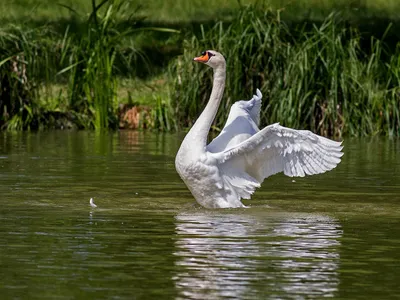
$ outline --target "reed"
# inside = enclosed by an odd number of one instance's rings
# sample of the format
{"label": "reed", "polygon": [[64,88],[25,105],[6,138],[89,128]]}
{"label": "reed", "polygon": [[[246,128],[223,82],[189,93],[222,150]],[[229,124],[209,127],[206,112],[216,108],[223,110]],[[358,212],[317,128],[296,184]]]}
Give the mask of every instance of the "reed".
{"label": "reed", "polygon": [[[400,3],[396,0],[318,0],[316,1],[304,0],[215,0],[208,2],[206,6],[204,0],[166,0],[162,1],[158,0],[148,0],[146,1],[134,1],[140,4],[142,8],[139,14],[146,17],[151,22],[163,22],[164,24],[188,22],[203,22],[222,18],[227,19],[235,15],[240,6],[262,2],[272,9],[283,11],[295,19],[310,18],[314,20],[323,20],[334,10],[344,12],[351,21],[360,18],[383,17],[389,17],[396,21],[399,17],[398,11],[400,8]],[[58,3],[68,4],[76,10],[84,14],[90,14],[92,8],[91,4],[91,0],[65,0],[56,2],[52,0],[13,0],[13,1],[0,1],[0,10],[8,13],[0,15],[0,23],[21,22],[38,24],[39,23],[55,23],[70,16],[67,10],[60,10]]]}
{"label": "reed", "polygon": [[49,80],[54,74],[51,73],[51,68],[44,67],[55,63],[56,58],[48,55],[51,49],[55,49],[53,39],[54,33],[47,28],[43,27],[30,30],[24,30],[18,26],[8,26],[10,27],[0,29],[0,127],[12,130],[35,129],[39,128],[42,123],[41,117],[42,111],[41,107],[38,102],[39,97],[38,92],[38,87],[44,82]]}
{"label": "reed", "polygon": [[224,100],[218,113],[214,125],[217,130],[222,128],[230,107],[235,100],[250,98],[258,86],[264,94],[261,118],[263,124],[278,122],[286,126],[311,130],[328,136],[385,134],[392,135],[400,135],[398,72],[399,51],[393,52],[388,51],[383,39],[370,38],[370,44],[366,47],[362,46],[360,31],[340,22],[340,16],[332,13],[321,25],[290,27],[280,19],[280,15],[259,6],[251,5],[243,8],[230,25],[220,22],[209,30],[202,30],[200,35],[187,38],[184,43],[184,54],[175,60],[170,69],[170,79],[175,75],[171,97],[179,125],[190,126],[204,107],[210,94],[212,73],[205,67],[190,62],[203,49],[217,49],[226,56],[228,72]]}
{"label": "reed", "polygon": [[[69,65],[58,73],[60,75],[66,72],[70,72],[69,76],[70,88],[69,104],[71,109],[85,115],[94,116],[92,126],[97,129],[110,128],[116,128],[117,122],[114,111],[117,83],[114,72],[114,66],[115,58],[119,49],[120,41],[124,33],[118,30],[115,23],[115,17],[123,7],[122,1],[114,0],[107,0],[103,1],[99,4],[92,0],[92,11],[85,23],[85,27],[83,31],[72,34],[66,33],[62,44],[67,45],[64,49],[62,57],[62,61],[68,61]],[[98,11],[102,8],[101,13]]]}
{"label": "reed", "polygon": [[[205,7],[202,1],[196,1],[189,5],[183,0],[163,3],[161,8],[158,1],[149,1],[142,11],[137,11],[128,1],[106,0],[99,2],[92,0],[70,0],[71,6],[63,8],[49,0],[45,0],[50,10],[40,10],[45,1],[25,0],[35,8],[27,17],[26,10],[21,10],[21,23],[0,27],[0,124],[2,128],[19,130],[54,127],[60,118],[78,128],[116,128],[118,104],[130,98],[137,105],[150,105],[152,109],[142,127],[166,131],[192,124],[206,104],[211,88],[212,73],[206,67],[190,62],[204,49],[217,49],[227,57],[228,75],[225,96],[213,127],[217,131],[221,129],[232,103],[240,99],[248,99],[258,86],[264,94],[262,113],[262,124],[277,122],[296,128],[307,128],[324,135],[368,135],[375,134],[400,135],[400,71],[400,48],[397,44],[395,24],[385,32],[365,21],[364,27],[369,30],[367,35],[356,26],[364,21],[361,17],[353,22],[352,15],[368,17],[378,15],[379,9],[372,9],[373,1],[367,1],[364,10],[352,8],[342,2],[320,1],[312,7],[304,0],[289,5],[287,0],[256,1],[214,1]],[[161,21],[172,23],[184,33],[169,40],[171,29],[148,27]],[[164,68],[179,48],[184,54],[172,60],[165,72]],[[393,7],[382,0],[388,12],[396,10],[397,4],[391,1]],[[140,91],[138,78],[144,79],[146,91]],[[145,14],[151,16],[147,22],[137,20]],[[223,21],[213,22],[223,11]],[[4,5],[15,5],[15,1],[0,4],[5,11]],[[45,25],[37,27],[41,20],[50,21]],[[259,2],[264,4],[242,6],[252,2]],[[333,8],[340,12],[327,15]],[[153,6],[161,9],[152,14]],[[393,12],[385,20],[393,20]],[[11,21],[3,17],[3,24]]]}
{"label": "reed", "polygon": [[[174,33],[178,31],[166,28],[137,26],[134,10],[131,14],[126,15],[126,11],[130,11],[130,1],[110,0],[104,0],[97,4],[95,0],[92,0],[92,11],[85,23],[85,30],[80,34],[68,35],[67,32],[63,44],[67,44],[71,47],[66,47],[63,57],[71,63],[59,73],[71,72],[70,79],[70,106],[73,111],[77,111],[85,115],[94,116],[93,127],[97,129],[111,128],[115,129],[118,125],[116,110],[118,105],[116,96],[118,88],[118,76],[127,71],[132,73],[132,62],[136,64],[139,56],[142,62],[146,60],[143,56],[139,55],[132,45],[132,36],[139,32],[148,31],[156,31],[166,33]],[[121,15],[124,15],[124,27],[120,23]]]}

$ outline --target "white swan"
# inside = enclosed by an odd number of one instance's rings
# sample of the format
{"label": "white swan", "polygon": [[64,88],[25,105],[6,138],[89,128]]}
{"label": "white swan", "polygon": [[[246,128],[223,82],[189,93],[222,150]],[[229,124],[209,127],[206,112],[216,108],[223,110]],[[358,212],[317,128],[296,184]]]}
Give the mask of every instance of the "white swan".
{"label": "white swan", "polygon": [[97,206],[94,202],[93,198],[90,198],[90,205],[92,208],[96,208]]}
{"label": "white swan", "polygon": [[207,146],[207,139],[208,133],[217,111],[224,91],[226,71],[226,65],[224,57],[216,51],[207,50],[199,57],[194,58],[194,61],[201,62],[213,68],[214,72],[213,87],[209,101],[204,110],[184,139],[177,154],[175,162],[177,171],[199,204],[207,208],[227,208],[244,207],[240,198],[249,199],[265,178],[282,171],[287,176],[302,176],[322,173],[335,168],[343,156],[341,143],[330,140],[305,130],[296,130],[283,127],[276,123],[259,130],[258,126],[262,95],[260,91],[248,101],[238,101],[232,105],[226,124],[220,134]]}

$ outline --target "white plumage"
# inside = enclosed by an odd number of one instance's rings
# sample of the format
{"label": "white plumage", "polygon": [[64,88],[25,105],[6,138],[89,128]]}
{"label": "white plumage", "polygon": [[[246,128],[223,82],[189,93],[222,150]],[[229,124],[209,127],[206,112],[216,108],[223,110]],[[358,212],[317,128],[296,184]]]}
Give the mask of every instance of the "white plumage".
{"label": "white plumage", "polygon": [[194,59],[209,65],[214,69],[214,78],[213,89],[208,103],[205,109],[183,141],[176,157],[176,168],[181,177],[188,187],[199,204],[208,208],[244,207],[240,199],[249,199],[255,190],[260,186],[264,179],[274,174],[281,172],[288,176],[293,177],[317,174],[332,170],[341,161],[342,149],[341,143],[317,135],[309,131],[292,129],[281,126],[277,123],[268,126],[261,130],[258,129],[262,95],[259,89],[250,101],[238,101],[232,105],[227,121],[222,131],[210,144],[206,145],[207,135],[214,119],[223,93],[225,81],[225,60],[222,55],[215,51],[209,50],[200,57]]}
{"label": "white plumage", "polygon": [[98,207],[97,206],[94,202],[93,198],[90,198],[90,202],[89,202],[91,207],[94,208]]}

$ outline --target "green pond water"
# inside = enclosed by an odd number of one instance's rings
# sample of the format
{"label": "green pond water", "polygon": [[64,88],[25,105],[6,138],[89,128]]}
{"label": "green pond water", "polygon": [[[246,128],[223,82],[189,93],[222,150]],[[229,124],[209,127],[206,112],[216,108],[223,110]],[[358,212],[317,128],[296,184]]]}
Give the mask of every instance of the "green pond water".
{"label": "green pond water", "polygon": [[[207,210],[199,207],[174,170],[174,157],[183,136],[134,132],[130,131],[107,133],[54,131],[41,133],[0,133],[0,299],[319,299],[324,297],[340,299],[400,299],[400,140],[384,138],[346,139],[342,163],[333,171],[325,174],[295,179],[279,175],[267,179],[251,200],[245,201],[247,209]],[[92,196],[99,207],[91,208],[88,201]]]}

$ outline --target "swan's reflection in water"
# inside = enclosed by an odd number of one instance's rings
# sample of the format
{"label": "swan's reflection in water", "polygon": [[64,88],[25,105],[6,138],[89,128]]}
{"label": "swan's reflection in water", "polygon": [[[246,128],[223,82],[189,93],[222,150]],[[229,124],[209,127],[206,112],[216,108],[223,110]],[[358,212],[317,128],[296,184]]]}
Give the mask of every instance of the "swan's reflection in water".
{"label": "swan's reflection in water", "polygon": [[319,298],[333,295],[338,288],[339,281],[337,272],[339,261],[339,239],[342,233],[339,223],[331,217],[306,214],[264,215],[242,215],[227,213],[202,211],[193,213],[177,215],[176,220],[177,241],[176,239],[177,273],[174,278],[180,299],[259,298],[265,299],[292,298]]}

